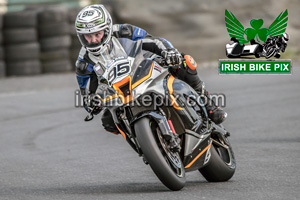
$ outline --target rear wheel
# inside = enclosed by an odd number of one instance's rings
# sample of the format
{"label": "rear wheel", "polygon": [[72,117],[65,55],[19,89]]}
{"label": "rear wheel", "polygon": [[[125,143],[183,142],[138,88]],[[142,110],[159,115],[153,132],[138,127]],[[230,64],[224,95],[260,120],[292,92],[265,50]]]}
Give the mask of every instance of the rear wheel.
{"label": "rear wheel", "polygon": [[184,187],[186,180],[184,167],[180,158],[179,153],[171,152],[165,140],[162,136],[160,129],[155,125],[157,123],[151,121],[147,118],[143,118],[135,123],[134,127],[138,142],[147,161],[156,175],[165,186],[172,190],[176,191],[181,189]]}
{"label": "rear wheel", "polygon": [[207,165],[199,170],[206,180],[210,182],[218,182],[227,181],[234,175],[236,167],[236,163],[233,151],[231,146],[227,138],[225,138],[226,142],[221,139],[217,137],[212,137],[213,142],[211,148],[211,157]]}

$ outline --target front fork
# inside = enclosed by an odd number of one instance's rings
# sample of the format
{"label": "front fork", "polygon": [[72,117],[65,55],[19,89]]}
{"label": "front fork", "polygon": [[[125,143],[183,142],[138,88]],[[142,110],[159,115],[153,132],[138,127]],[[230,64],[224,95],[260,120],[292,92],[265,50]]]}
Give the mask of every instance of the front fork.
{"label": "front fork", "polygon": [[170,150],[175,151],[173,152],[178,152],[181,150],[180,141],[180,140],[173,127],[172,122],[168,121],[164,112],[160,107],[159,109],[160,113],[154,112],[155,111],[150,111],[144,112],[135,117],[134,118],[130,123],[132,125],[138,120],[144,117],[147,117],[153,120],[157,123],[158,127],[161,131],[161,133],[164,138],[169,144]]}
{"label": "front fork", "polygon": [[217,125],[214,124],[213,126],[212,135],[211,139],[213,144],[219,147],[226,149],[228,151],[230,151],[230,147],[229,145],[228,138],[230,135],[230,133],[223,128],[225,127],[219,127],[221,126]]}
{"label": "front fork", "polygon": [[134,122],[144,117],[148,117],[152,119],[157,123],[159,128],[161,131],[162,135],[166,141],[167,141],[171,151],[178,152],[180,152],[181,148],[180,144],[180,140],[178,136],[175,132],[172,122],[167,120],[166,116],[164,112],[160,107],[159,109],[160,113],[155,112],[151,111],[149,112],[145,112],[136,117],[135,117],[131,120],[126,117],[129,116],[127,115],[132,116],[130,109],[130,107],[124,107],[122,112],[117,115],[115,109],[110,110],[111,114],[112,112],[113,119],[116,124],[119,128],[123,130],[123,131],[126,136],[125,138],[128,143],[132,146],[137,153],[141,154],[141,152],[137,141],[134,135]]}

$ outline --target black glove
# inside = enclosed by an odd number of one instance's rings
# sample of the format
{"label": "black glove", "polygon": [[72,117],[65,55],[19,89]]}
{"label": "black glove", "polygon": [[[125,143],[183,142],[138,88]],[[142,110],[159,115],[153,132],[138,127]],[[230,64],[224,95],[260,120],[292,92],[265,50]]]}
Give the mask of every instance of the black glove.
{"label": "black glove", "polygon": [[94,115],[96,115],[100,113],[102,109],[101,102],[97,97],[98,96],[92,95],[85,95],[83,98],[83,103],[84,103],[83,105],[86,111]]}
{"label": "black glove", "polygon": [[103,108],[99,106],[97,106],[93,107],[93,110],[91,112],[91,114],[95,115],[99,114],[102,110]]}
{"label": "black glove", "polygon": [[173,48],[168,48],[166,49],[161,52],[161,56],[165,59],[167,65],[173,66],[176,65],[180,65],[182,62],[182,55],[179,53],[177,49]]}

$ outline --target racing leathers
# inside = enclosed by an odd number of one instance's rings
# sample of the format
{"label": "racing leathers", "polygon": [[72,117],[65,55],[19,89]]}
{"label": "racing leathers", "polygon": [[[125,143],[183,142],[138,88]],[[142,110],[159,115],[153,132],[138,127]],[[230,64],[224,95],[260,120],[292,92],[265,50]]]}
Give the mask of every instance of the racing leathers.
{"label": "racing leathers", "polygon": [[[170,42],[162,38],[152,36],[144,30],[138,27],[128,24],[115,24],[113,26],[112,37],[121,38],[127,38],[134,41],[142,40],[142,48],[144,53],[144,57],[150,57],[154,55],[165,57],[168,55],[177,55],[177,51]],[[98,79],[93,67],[97,61],[97,56],[90,53],[82,46],[78,59],[76,63],[76,73],[77,79],[82,95],[94,94],[98,86]],[[182,62],[178,60],[177,64],[181,63],[181,67],[174,67],[170,68],[170,73],[179,79],[189,84],[198,93],[203,96],[208,94],[204,87],[204,83],[200,79],[197,73],[196,66],[198,65],[194,62]],[[224,119],[226,117],[226,113],[218,107],[217,108],[212,101],[209,106],[208,114],[210,118],[214,121],[212,114],[217,113],[219,117],[216,117],[215,123],[221,123]],[[119,132],[114,128],[114,124],[108,122],[113,120],[110,117],[110,113],[104,112],[102,119],[103,125],[105,129],[111,132]],[[89,88],[87,90],[87,84],[90,80]],[[193,60],[189,55],[188,58]],[[173,56],[173,63],[175,63]],[[223,113],[219,113],[220,111]]]}

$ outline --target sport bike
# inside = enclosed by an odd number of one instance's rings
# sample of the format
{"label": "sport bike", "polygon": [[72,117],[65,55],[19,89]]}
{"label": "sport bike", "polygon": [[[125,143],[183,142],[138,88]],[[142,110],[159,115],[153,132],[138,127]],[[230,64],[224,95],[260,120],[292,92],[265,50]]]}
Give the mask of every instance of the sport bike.
{"label": "sport bike", "polygon": [[[102,107],[110,112],[115,125],[118,131],[143,160],[145,164],[149,164],[156,175],[165,186],[174,191],[182,189],[187,181],[184,173],[197,170],[210,182],[227,181],[233,176],[236,168],[236,163],[233,151],[228,139],[230,135],[222,125],[217,125],[210,120],[198,94],[186,83],[176,78],[169,73],[169,67],[164,64],[164,60],[159,57],[146,57],[147,52],[142,51],[142,42],[113,38],[111,47],[100,55],[99,63],[94,66],[94,70],[99,78],[99,85],[95,97]],[[86,117],[86,121],[93,119],[93,111]]]}

